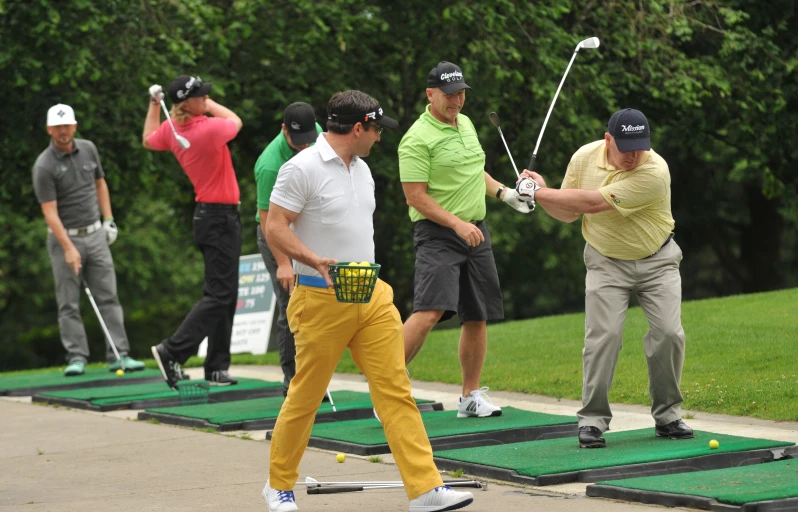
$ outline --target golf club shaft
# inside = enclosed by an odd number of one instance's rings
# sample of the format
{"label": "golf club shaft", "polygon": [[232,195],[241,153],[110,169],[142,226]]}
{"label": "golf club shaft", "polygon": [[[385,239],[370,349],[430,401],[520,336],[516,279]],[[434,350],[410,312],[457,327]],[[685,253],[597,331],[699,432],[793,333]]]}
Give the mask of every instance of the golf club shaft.
{"label": "golf club shaft", "polygon": [[[307,487],[307,494],[332,494],[354,492],[358,492],[367,490],[384,489],[396,489],[403,488],[404,484],[365,485],[333,486],[315,487]],[[482,488],[481,483],[474,481],[469,482],[451,483],[443,483],[450,487]]]}
{"label": "golf club shaft", "polygon": [[564,82],[571,67],[579,50],[579,46],[578,45],[572,56],[551,103],[543,124],[538,138],[527,168],[529,171],[534,170],[534,166],[537,152],[547,125],[550,116]]}
{"label": "golf club shaft", "polygon": [[335,405],[330,392],[329,388],[327,388],[326,393],[326,395],[330,403],[333,412],[337,412]]}
{"label": "golf club shaft", "polygon": [[81,277],[85,291],[97,316],[102,329],[109,344],[117,360],[120,364],[121,369],[125,371],[124,364],[107,328],[107,327],[102,317],[85,278]]}
{"label": "golf club shaft", "polygon": [[518,178],[519,176],[520,179],[520,175],[511,153],[502,132],[501,128],[496,127],[498,130],[509,157],[511,161],[511,163]]}
{"label": "golf club shaft", "polygon": [[160,102],[162,108],[171,127],[171,129],[176,139],[178,139],[178,134],[172,120],[168,110],[163,99],[161,99]]}
{"label": "golf club shaft", "polygon": [[[295,485],[304,485],[310,488],[319,487],[334,487],[338,486],[349,487],[366,487],[378,485],[401,486],[405,485],[401,480],[383,481],[360,481],[348,482],[340,481],[324,482],[315,480],[311,482],[306,481],[304,482],[297,481]],[[484,484],[475,480],[443,480],[444,485],[452,487],[480,487]]]}

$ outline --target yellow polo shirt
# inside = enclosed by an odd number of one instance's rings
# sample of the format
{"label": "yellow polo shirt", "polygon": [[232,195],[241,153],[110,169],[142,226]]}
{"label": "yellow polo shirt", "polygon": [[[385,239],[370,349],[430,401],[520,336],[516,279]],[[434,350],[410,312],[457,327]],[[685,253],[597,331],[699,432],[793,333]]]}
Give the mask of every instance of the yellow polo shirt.
{"label": "yellow polo shirt", "polygon": [[619,170],[607,162],[605,143],[603,139],[583,146],[574,154],[569,164],[561,189],[598,190],[613,209],[594,214],[583,214],[582,232],[586,241],[603,256],[624,260],[637,260],[645,258],[657,252],[674,228],[675,224],[671,211],[670,175],[668,166],[664,159],[653,150],[649,151],[645,160],[636,168],[626,171]]}

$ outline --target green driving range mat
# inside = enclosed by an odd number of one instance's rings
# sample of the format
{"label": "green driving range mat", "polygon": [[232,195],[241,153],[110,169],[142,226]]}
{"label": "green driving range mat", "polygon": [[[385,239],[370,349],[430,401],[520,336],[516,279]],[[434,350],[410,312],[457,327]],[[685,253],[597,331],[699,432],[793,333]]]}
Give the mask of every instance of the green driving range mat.
{"label": "green driving range mat", "polygon": [[106,368],[86,369],[84,375],[65,377],[62,371],[57,371],[41,373],[30,373],[0,376],[0,396],[28,396],[48,391],[108,386],[124,386],[149,382],[163,381],[160,371],[151,369],[133,372],[128,372],[122,377],[117,376]]}
{"label": "green driving range mat", "polygon": [[[69,390],[40,393],[33,396],[33,401],[52,404],[58,404],[70,407],[98,411],[106,411],[122,409],[144,409],[152,407],[166,407],[177,406],[181,403],[179,393],[169,388],[162,378],[159,382],[121,386]],[[282,382],[269,382],[256,379],[238,378],[238,385],[226,386],[211,386],[208,397],[209,403],[282,395]]]}
{"label": "green driving range mat", "polygon": [[[438,450],[479,446],[495,445],[576,435],[577,429],[577,421],[575,417],[540,413],[522,410],[511,407],[503,407],[501,416],[484,418],[456,418],[457,411],[432,412],[423,415],[422,419],[433,449]],[[373,418],[341,423],[331,423],[314,425],[309,442],[309,446],[362,455],[384,454],[390,452],[382,426],[377,420]]]}
{"label": "green driving range mat", "polygon": [[[586,482],[660,474],[670,474],[769,462],[781,457],[785,447],[794,443],[741,437],[698,431],[693,439],[674,440],[656,437],[652,428],[604,434],[608,447],[600,449],[579,449],[577,437],[552,439],[495,446],[439,451],[434,452],[436,463],[440,469],[464,469],[467,474],[534,485],[548,485],[579,481]],[[719,441],[720,448],[710,449],[707,442],[712,439]]]}
{"label": "green driving range mat", "polygon": [[[156,419],[163,423],[200,428],[212,428],[219,431],[242,430],[256,430],[273,428],[284,400],[282,396],[202,405],[148,409],[138,414],[138,420]],[[315,422],[338,422],[373,417],[373,406],[368,393],[348,391],[335,391],[331,393],[336,409],[334,413],[329,402],[322,402],[316,415]],[[415,399],[420,411],[443,410],[442,404],[426,400]]]}
{"label": "green driving range mat", "polygon": [[763,464],[665,476],[654,476],[598,483],[587,487],[587,495],[675,507],[690,507],[708,510],[749,512],[782,511],[798,511],[798,459],[787,459]]}

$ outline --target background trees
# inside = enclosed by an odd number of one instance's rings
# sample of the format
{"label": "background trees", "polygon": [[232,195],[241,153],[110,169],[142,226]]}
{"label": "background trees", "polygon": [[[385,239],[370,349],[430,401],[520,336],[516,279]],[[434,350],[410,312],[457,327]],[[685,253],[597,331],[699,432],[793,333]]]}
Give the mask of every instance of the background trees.
{"label": "background trees", "polygon": [[[135,355],[170,333],[201,290],[201,260],[191,244],[190,226],[193,197],[190,185],[171,155],[146,152],[139,145],[149,86],[188,72],[214,82],[213,96],[243,117],[245,127],[231,146],[242,192],[245,253],[256,253],[253,162],[278,130],[284,107],[292,101],[309,101],[323,124],[327,99],[336,91],[355,87],[372,94],[406,131],[424,107],[426,73],[441,59],[459,63],[471,87],[464,112],[474,121],[487,154],[488,171],[507,184],[515,177],[488,113],[497,110],[516,161],[524,164],[533,147],[548,106],[577,41],[594,34],[602,40],[600,50],[580,53],[559,98],[540,148],[537,167],[556,186],[574,150],[600,136],[612,111],[629,105],[644,111],[652,123],[655,147],[671,165],[677,237],[684,251],[683,276],[685,297],[694,298],[795,286],[798,203],[795,173],[798,31],[794,1],[704,0],[548,0],[544,1],[296,0],[105,0],[0,0],[0,75],[5,94],[0,169],[0,370],[61,362],[50,266],[44,246],[46,229],[29,180],[32,163],[49,142],[44,129],[46,109],[60,101],[74,106],[79,123],[78,136],[93,140],[101,150],[121,239],[113,246],[121,298]],[[578,224],[562,225],[540,211],[523,217],[495,200],[487,200],[508,319],[582,309],[583,300],[582,240]],[[396,150],[402,133],[387,133],[368,159],[378,185],[377,258],[404,314],[412,305],[413,254],[411,229],[398,177]],[[98,355],[103,341],[93,317],[84,315]]]}

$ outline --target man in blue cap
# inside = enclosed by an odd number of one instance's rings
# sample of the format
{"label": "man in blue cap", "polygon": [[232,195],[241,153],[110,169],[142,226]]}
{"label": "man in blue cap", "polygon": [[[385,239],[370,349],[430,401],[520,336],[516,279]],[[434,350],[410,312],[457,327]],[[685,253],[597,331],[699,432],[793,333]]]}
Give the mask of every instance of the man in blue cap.
{"label": "man in blue cap", "polygon": [[622,342],[623,326],[631,293],[635,294],[649,322],[649,331],[643,338],[649,373],[649,385],[656,436],[672,439],[692,438],[694,432],[681,420],[680,407],[683,399],[679,388],[684,360],[685,337],[681,322],[681,280],[679,268],[683,253],[673,238],[674,220],[672,216],[669,168],[664,159],[651,149],[649,123],[642,112],[627,107],[615,113],[609,121],[603,138],[580,148],[572,157],[560,189],[547,188],[544,179],[537,173],[525,170],[520,177],[535,180],[530,194],[553,218],[570,223],[582,216],[582,232],[586,242],[584,258],[587,267],[585,345],[583,352],[583,407],[578,411],[580,448],[599,448],[607,446],[603,434],[612,419],[608,395]]}

